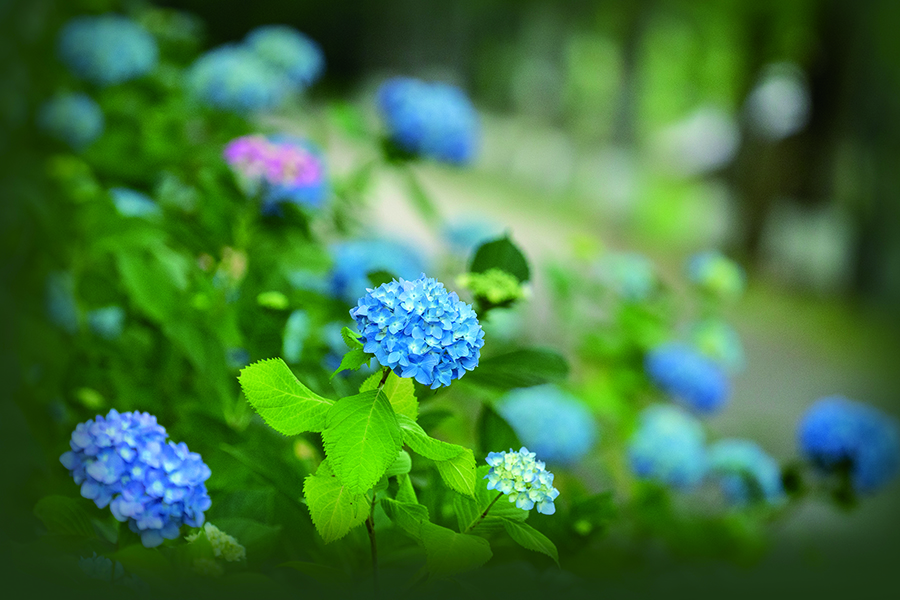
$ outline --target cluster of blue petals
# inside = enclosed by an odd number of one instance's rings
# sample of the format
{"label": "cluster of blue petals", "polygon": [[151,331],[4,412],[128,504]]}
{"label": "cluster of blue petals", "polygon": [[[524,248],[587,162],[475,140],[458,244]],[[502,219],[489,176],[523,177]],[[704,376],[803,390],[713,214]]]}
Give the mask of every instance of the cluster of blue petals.
{"label": "cluster of blue petals", "polygon": [[110,195],[116,208],[120,215],[128,217],[152,217],[161,214],[161,210],[158,204],[145,194],[129,188],[119,187],[109,189]]}
{"label": "cluster of blue petals", "polygon": [[647,299],[654,291],[658,285],[658,281],[653,263],[646,257],[640,254],[627,252],[609,254],[600,259],[597,269],[600,280],[617,296],[628,302],[637,302]]}
{"label": "cluster of blue petals", "polygon": [[576,397],[551,384],[513,390],[500,399],[496,406],[499,413],[506,419],[521,441],[548,462],[570,464],[577,462],[592,448],[598,437],[596,424],[588,408]]}
{"label": "cluster of blue petals", "polygon": [[900,468],[900,429],[896,420],[873,407],[838,396],[821,398],[808,409],[798,424],[798,438],[801,450],[818,468],[829,472],[848,467],[853,487],[857,492],[870,493],[882,487],[895,476]]}
{"label": "cluster of blue petals", "polygon": [[699,288],[712,295],[721,298],[735,298],[742,294],[746,286],[746,276],[741,266],[720,252],[716,251],[705,251],[694,255],[689,258],[686,268],[688,279]]}
{"label": "cluster of blue petals", "polygon": [[712,444],[708,451],[710,476],[718,482],[728,502],[734,505],[742,506],[761,501],[773,504],[780,502],[785,498],[780,469],[776,461],[764,451],[759,445],[752,441],[739,439],[723,439]]}
{"label": "cluster of blue petals", "polygon": [[58,95],[47,101],[40,107],[37,117],[37,123],[41,130],[51,137],[66,144],[76,150],[80,150],[88,146],[103,133],[105,122],[104,115],[98,104],[90,97],[81,93]]}
{"label": "cluster of blue petals", "polygon": [[685,344],[670,342],[652,349],[645,358],[645,371],[654,383],[676,401],[698,413],[712,414],[724,407],[730,393],[730,385],[724,370],[713,361]]}
{"label": "cluster of blue petals", "polygon": [[307,36],[291,27],[283,25],[268,25],[259,27],[250,32],[245,40],[245,44],[262,59],[284,74],[294,87],[301,90],[309,86],[322,76],[325,65],[324,55],[319,45]]}
{"label": "cluster of blue petals", "polygon": [[431,83],[407,77],[396,77],[384,82],[378,91],[377,104],[387,128],[389,138],[399,147],[407,152],[450,163],[461,164],[469,162],[474,156],[480,136],[480,128],[477,112],[463,91],[456,87],[445,83]]}
{"label": "cluster of blue petals", "polygon": [[192,64],[187,73],[187,84],[192,94],[200,101],[215,108],[240,114],[244,114],[275,108],[283,101],[290,87],[285,76],[247,47],[231,44],[215,48],[203,54]]}
{"label": "cluster of blue petals", "polygon": [[497,490],[508,496],[510,503],[515,503],[518,509],[529,511],[536,506],[539,513],[547,515],[555,514],[554,500],[559,496],[559,492],[553,485],[554,475],[545,469],[545,463],[536,459],[536,454],[523,447],[517,452],[490,452],[485,461],[492,467],[486,476],[488,490]]}
{"label": "cluster of blue petals", "polygon": [[153,70],[157,65],[159,53],[155,38],[137,23],[123,16],[111,14],[96,16],[80,16],[69,21],[61,30],[58,41],[58,50],[60,58],[77,77],[101,86],[115,85],[137,78]]}
{"label": "cluster of blue petals", "polygon": [[156,547],[166,539],[176,539],[182,523],[196,528],[204,523],[204,512],[211,504],[204,482],[210,477],[210,470],[197,453],[190,452],[185,444],[167,441],[168,434],[151,414],[136,412],[119,414],[114,408],[104,417],[100,416],[77,425],[70,442],[71,450],[60,456],[60,461],[70,471],[75,482],[81,486],[81,495],[94,501],[99,508],[108,506],[116,519],[128,523],[130,530],[140,534],[144,547]]}
{"label": "cluster of blue petals", "polygon": [[459,300],[456,293],[448,292],[441,283],[424,275],[412,281],[401,278],[381,285],[367,292],[350,312],[360,332],[365,352],[374,354],[381,365],[391,368],[404,378],[412,377],[417,381],[432,388],[450,385],[451,380],[461,378],[467,370],[473,370],[478,364],[484,333],[471,306]]}
{"label": "cluster of blue petals", "polygon": [[426,265],[417,252],[402,243],[381,239],[351,240],[333,244],[328,248],[334,264],[328,278],[331,296],[353,303],[363,296],[370,285],[368,275],[373,272],[384,271],[394,276],[412,279],[425,270]]}
{"label": "cluster of blue petals", "polygon": [[677,406],[669,405],[653,405],[643,410],[639,417],[638,427],[628,443],[628,456],[632,471],[640,478],[656,481],[678,489],[690,489],[700,484],[706,474],[707,460],[704,431],[698,420]]}

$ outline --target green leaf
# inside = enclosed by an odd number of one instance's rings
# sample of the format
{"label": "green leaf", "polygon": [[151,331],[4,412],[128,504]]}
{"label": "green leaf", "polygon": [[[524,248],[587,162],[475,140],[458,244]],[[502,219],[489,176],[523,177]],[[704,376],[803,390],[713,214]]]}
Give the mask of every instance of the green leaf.
{"label": "green leaf", "polygon": [[348,350],[363,349],[363,345],[359,338],[360,338],[360,334],[346,326],[341,329],[341,336]]}
{"label": "green leaf", "polygon": [[324,446],[332,469],[340,480],[350,491],[360,494],[364,493],[379,481],[396,457],[402,443],[402,437],[395,413],[384,393],[371,390],[357,395],[341,399],[329,410],[323,435]]}
{"label": "green leaf", "polygon": [[396,501],[415,503],[413,504],[418,504],[418,500],[410,478],[407,474],[396,476],[398,486],[396,496]]}
{"label": "green leaf", "polygon": [[398,414],[397,419],[403,434],[403,441],[416,453],[427,458],[437,461],[449,460],[461,454],[466,448],[431,438],[414,420],[403,414]]}
{"label": "green leaf", "polygon": [[365,353],[360,347],[349,351],[344,355],[338,368],[331,374],[330,379],[333,379],[339,372],[346,370],[357,370],[363,366],[368,364],[371,359],[371,356]]}
{"label": "green leaf", "polygon": [[48,531],[53,534],[68,535],[89,538],[97,537],[92,525],[90,516],[83,506],[85,500],[56,495],[43,498],[34,506],[34,513],[44,524]]}
{"label": "green leaf", "polygon": [[542,553],[552,558],[559,567],[558,551],[556,547],[550,539],[537,530],[525,523],[518,521],[503,519],[503,525],[507,532],[513,540],[523,547],[530,550]]}
{"label": "green leaf", "polygon": [[125,251],[116,255],[117,266],[124,286],[135,306],[150,318],[158,322],[164,322],[174,314],[179,304],[180,292],[187,287],[187,269],[181,256],[161,243],[150,249]]}
{"label": "green leaf", "polygon": [[265,291],[257,295],[257,302],[260,306],[274,310],[284,310],[288,308],[290,304],[288,297],[284,294],[278,291]]}
{"label": "green leaf", "polygon": [[404,475],[410,472],[412,464],[410,455],[403,450],[400,450],[398,455],[394,462],[388,468],[385,473],[385,477],[389,477],[401,475]]}
{"label": "green leaf", "polygon": [[421,504],[409,502],[400,501],[389,498],[382,498],[381,505],[390,520],[411,537],[417,541],[422,541],[421,528],[423,523],[429,522],[429,516],[427,508]]}
{"label": "green leaf", "polygon": [[369,513],[369,506],[366,495],[352,492],[333,474],[327,459],[321,463],[316,473],[307,477],[304,484],[304,493],[311,517],[318,532],[326,543],[340,539],[352,529],[365,521]]}
{"label": "green leaf", "polygon": [[486,242],[477,249],[471,261],[468,271],[474,273],[482,273],[495,268],[506,272],[516,277],[520,283],[530,280],[530,272],[527,260],[524,255],[508,236],[504,236],[495,240]]}
{"label": "green leaf", "polygon": [[[401,378],[391,371],[382,389],[398,415],[404,415],[415,421],[418,413],[418,402],[414,394],[415,390],[413,380],[409,378]],[[360,392],[376,389],[383,376],[382,372],[378,371],[366,379],[360,387]]]}
{"label": "green leaf", "polygon": [[507,421],[488,405],[484,405],[477,426],[479,446],[483,451],[502,451],[508,448],[519,449],[522,445],[517,435]]}
{"label": "green leaf", "polygon": [[474,455],[471,449],[465,448],[463,452],[449,460],[441,461],[436,461],[435,464],[443,480],[450,488],[459,493],[468,496],[474,496],[475,479],[476,467]]}
{"label": "green leaf", "polygon": [[454,494],[454,505],[457,516],[460,531],[464,531],[491,505],[489,513],[472,531],[472,533],[486,534],[502,530],[502,520],[506,519],[510,520],[525,521],[530,513],[516,507],[514,503],[508,502],[508,498],[500,498],[495,501],[499,492],[487,489],[487,483],[485,478],[491,466],[483,465],[476,469],[474,498]]}
{"label": "green leaf", "polygon": [[490,388],[505,390],[523,387],[530,387],[563,379],[568,375],[569,367],[565,358],[553,350],[532,348],[516,351],[482,360],[478,368],[468,374],[462,381]]}
{"label": "green leaf", "polygon": [[335,403],[313,392],[297,380],[288,366],[280,358],[259,361],[241,370],[239,380],[241,387],[251,406],[256,410],[269,426],[285,435],[295,435],[305,431],[322,432],[326,425],[326,415]]}
{"label": "green leaf", "polygon": [[484,564],[493,556],[488,541],[478,536],[457,533],[451,530],[425,521],[420,527],[420,534],[426,553],[426,564],[429,571],[434,577],[444,577],[476,569]]}

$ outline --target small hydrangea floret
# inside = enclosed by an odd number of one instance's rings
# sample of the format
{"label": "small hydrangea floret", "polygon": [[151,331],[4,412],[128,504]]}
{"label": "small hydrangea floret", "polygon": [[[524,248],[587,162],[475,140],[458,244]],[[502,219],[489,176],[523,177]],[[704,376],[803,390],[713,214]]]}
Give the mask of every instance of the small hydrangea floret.
{"label": "small hydrangea floret", "polygon": [[81,150],[85,148],[102,135],[105,125],[104,114],[98,104],[90,97],[81,93],[59,95],[47,101],[40,107],[37,117],[37,124],[44,133],[53,138],[66,144],[74,150]]}
{"label": "small hydrangea floret", "polygon": [[672,405],[651,405],[643,410],[639,416],[637,428],[628,443],[628,455],[631,468],[637,477],[659,482],[677,489],[686,490],[696,487],[703,480],[707,467],[704,430],[696,418],[679,407]]}
{"label": "small hydrangea floret", "polygon": [[113,409],[104,417],[100,416],[77,425],[70,439],[71,450],[61,456],[60,461],[70,472],[75,482],[81,486],[81,495],[94,501],[100,509],[108,506],[116,520],[128,523],[130,529],[140,536],[145,547],[158,546],[165,539],[176,539],[182,524],[198,527],[204,523],[204,512],[211,504],[204,482],[210,477],[210,470],[197,453],[190,452],[185,444],[167,440],[168,435],[153,415],[138,412],[120,413]]}
{"label": "small hydrangea floret", "polygon": [[471,306],[459,300],[456,293],[447,291],[442,284],[423,274],[419,279],[410,281],[401,278],[384,284],[368,291],[350,312],[360,332],[365,352],[374,354],[381,365],[397,371],[401,377],[411,377],[432,388],[450,385],[451,380],[461,378],[467,370],[473,370],[478,364],[484,333]]}
{"label": "small hydrangea floret", "polygon": [[536,455],[523,446],[518,452],[490,452],[485,461],[492,467],[486,476],[488,490],[496,490],[508,496],[509,501],[522,510],[529,511],[536,506],[539,513],[549,515],[556,513],[554,502],[560,493],[553,485],[554,475],[545,469],[545,463],[535,459]]}
{"label": "small hydrangea floret", "polygon": [[654,384],[671,396],[674,400],[697,413],[710,414],[718,412],[726,404],[730,391],[730,385],[724,370],[717,364],[688,345],[675,342],[670,342],[652,349],[645,358],[645,371]]}
{"label": "small hydrangea floret", "polygon": [[290,88],[285,77],[253,52],[245,47],[231,44],[215,48],[202,55],[191,65],[186,74],[188,87],[194,98],[205,104],[221,110],[243,114],[275,108],[283,101]]}
{"label": "small hydrangea floret", "polygon": [[155,38],[139,24],[123,16],[112,14],[95,16],[80,16],[69,21],[60,32],[58,46],[60,58],[77,77],[102,86],[114,85],[137,78],[153,70],[157,65],[159,53]]}
{"label": "small hydrangea floret", "polygon": [[[234,562],[246,559],[246,550],[244,546],[240,544],[236,538],[223,532],[210,522],[204,523],[203,530],[207,539],[212,547],[214,556],[223,558],[226,562]],[[189,542],[195,542],[200,536],[201,532],[197,531],[186,536],[185,539]]]}
{"label": "small hydrangea floret", "polygon": [[267,25],[256,28],[247,35],[245,45],[263,60],[282,73],[299,90],[306,88],[320,78],[324,70],[325,64],[324,54],[318,44],[307,36],[293,28],[285,25]]}

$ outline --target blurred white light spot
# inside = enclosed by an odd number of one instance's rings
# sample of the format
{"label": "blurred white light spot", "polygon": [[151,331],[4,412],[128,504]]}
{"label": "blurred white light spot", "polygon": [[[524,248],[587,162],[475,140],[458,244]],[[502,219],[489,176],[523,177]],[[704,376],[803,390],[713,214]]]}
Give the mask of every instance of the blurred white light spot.
{"label": "blurred white light spot", "polygon": [[655,147],[656,153],[668,168],[681,175],[690,176],[711,172],[728,165],[734,157],[738,149],[740,141],[739,128],[733,116],[716,106],[702,106],[680,121],[665,128],[657,137]]}
{"label": "blurred white light spot", "polygon": [[811,102],[808,87],[802,72],[796,65],[785,63],[776,63],[765,68],[757,84],[747,98],[745,109],[752,130],[763,137],[772,141],[780,140],[796,133],[803,129],[809,121]]}

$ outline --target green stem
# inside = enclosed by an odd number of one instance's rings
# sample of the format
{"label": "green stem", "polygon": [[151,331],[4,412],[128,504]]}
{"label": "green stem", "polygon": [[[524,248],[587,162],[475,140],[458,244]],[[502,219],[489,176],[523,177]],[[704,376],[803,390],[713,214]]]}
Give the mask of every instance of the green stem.
{"label": "green stem", "polygon": [[374,526],[374,516],[375,502],[377,493],[373,488],[372,493],[372,498],[370,510],[370,514],[366,520],[366,526],[370,541],[373,571],[373,583],[375,596],[379,596],[378,567],[376,540]]}
{"label": "green stem", "polygon": [[392,370],[388,367],[383,367],[383,375],[381,380],[377,388],[377,391],[380,392],[383,388]]}
{"label": "green stem", "polygon": [[504,493],[500,492],[498,494],[491,502],[481,514],[481,515],[474,520],[462,533],[468,533],[477,526],[480,522],[484,520],[490,510],[503,494]]}

